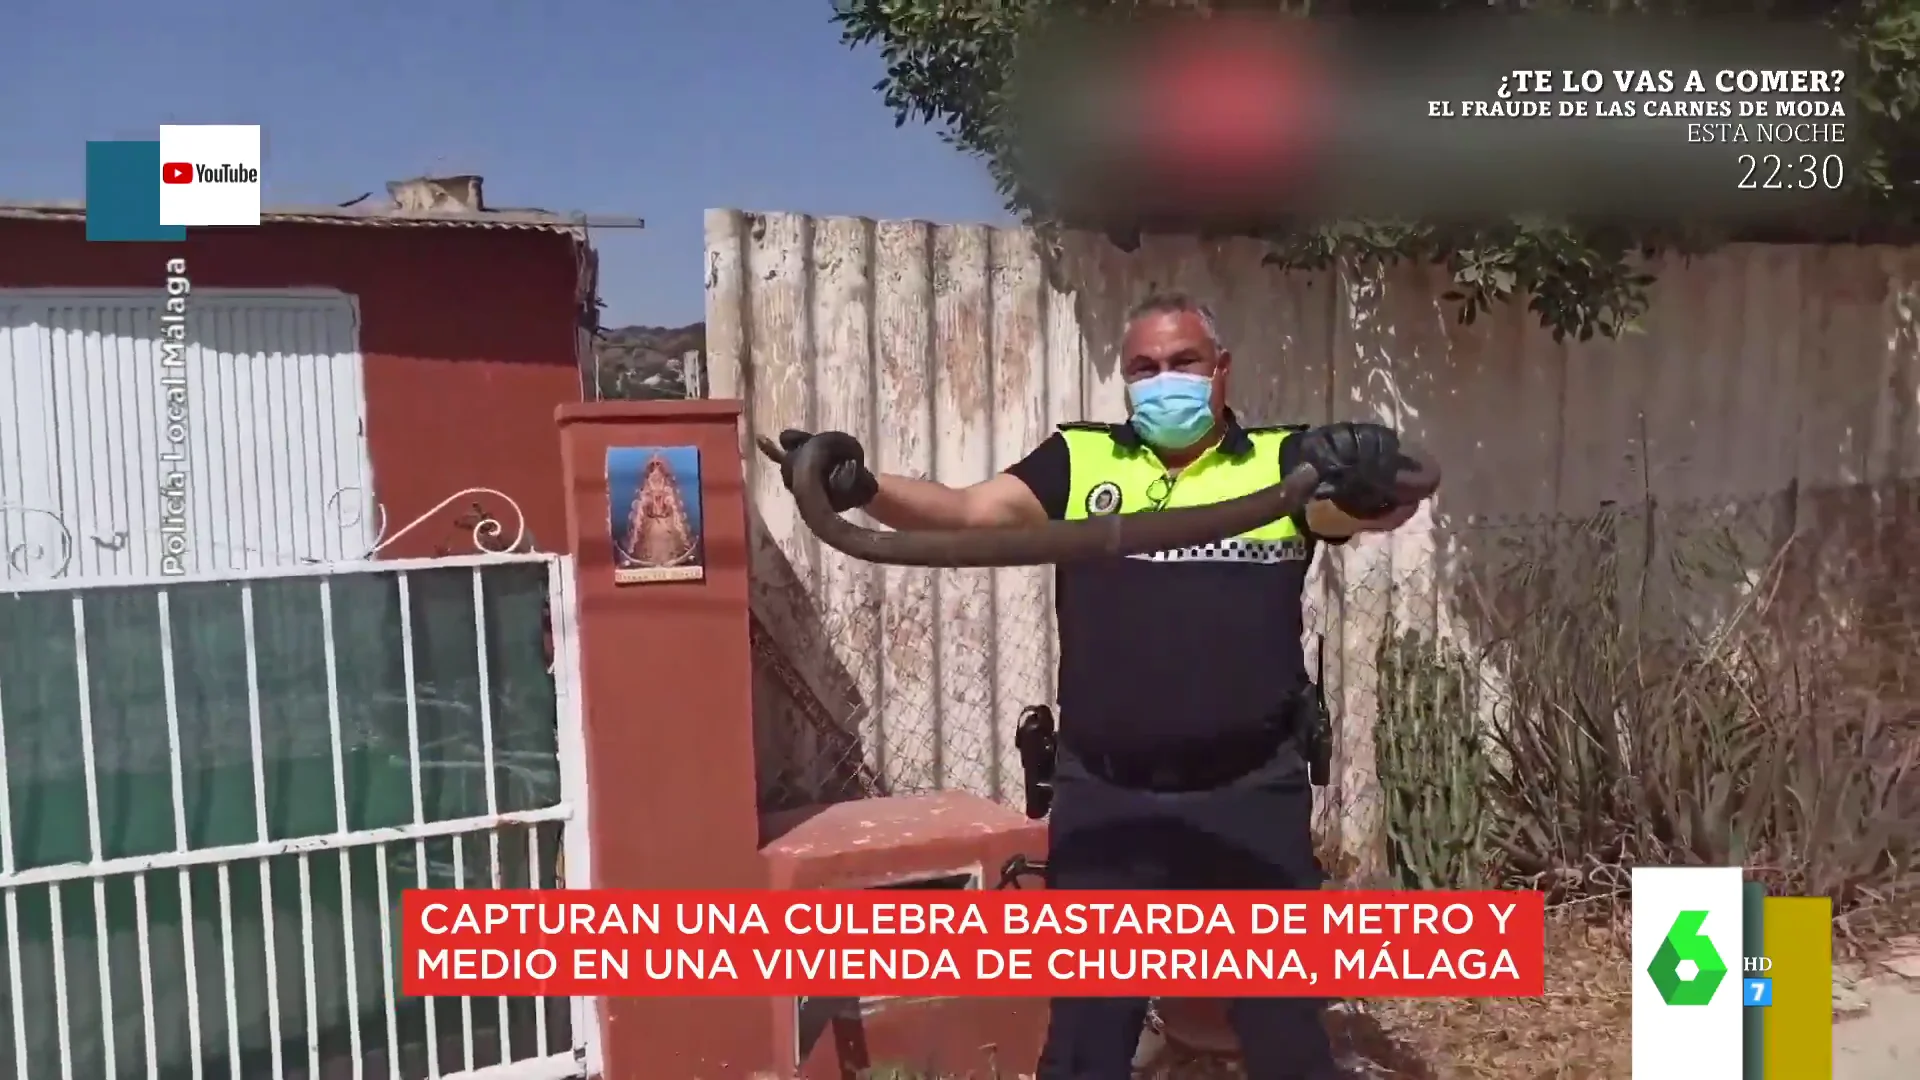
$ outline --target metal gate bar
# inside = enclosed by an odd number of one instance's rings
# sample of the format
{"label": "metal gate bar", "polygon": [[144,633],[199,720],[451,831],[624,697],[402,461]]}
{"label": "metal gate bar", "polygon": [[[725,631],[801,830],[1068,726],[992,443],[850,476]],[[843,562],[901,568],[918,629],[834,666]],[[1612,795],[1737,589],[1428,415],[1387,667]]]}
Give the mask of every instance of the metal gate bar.
{"label": "metal gate bar", "polygon": [[[16,1076],[47,1075],[33,1061],[22,897],[27,890],[45,890],[59,1080],[187,1075],[163,1057],[148,876],[174,871],[179,895],[187,1060],[193,1080],[201,1080],[223,1050],[233,1080],[258,1076],[265,1064],[274,1078],[380,1074],[412,1080],[394,971],[396,895],[390,866],[397,851],[412,847],[414,886],[435,885],[429,842],[451,845],[452,885],[552,887],[559,828],[577,815],[564,778],[578,769],[546,756],[578,747],[578,732],[558,733],[539,755],[555,781],[547,806],[503,807],[492,653],[506,648],[489,616],[489,575],[517,563],[542,564],[549,599],[571,600],[571,561],[542,556],[490,556],[251,572],[242,578],[38,583],[0,595],[22,613],[38,593],[68,591],[85,818],[85,861],[21,866],[14,819],[20,779],[9,767],[10,726],[34,722],[7,713],[8,687],[0,684],[0,891],[4,891],[12,1063]],[[88,622],[94,597],[152,592],[164,713],[172,850],[109,857],[103,838],[93,650],[126,628]],[[214,584],[238,587],[253,841],[195,847],[189,823],[187,760],[195,748],[183,744],[177,595]],[[398,612],[398,647],[404,702],[409,822],[354,829],[350,821],[337,582],[367,575],[392,576]],[[273,837],[266,714],[292,704],[263,694],[259,589],[275,589],[282,602],[265,616],[288,621],[286,579],[312,578],[325,689],[331,829],[317,834]],[[567,1023],[569,1048],[555,1053],[545,1000],[533,1002],[530,1033],[516,1026],[512,999],[495,999],[493,1052],[482,1056],[473,1000],[458,1001],[457,1044],[447,1047],[435,1001],[424,1001],[424,1077],[577,1077],[590,1054],[591,1026]],[[474,694],[454,703],[421,676],[416,624],[445,633],[416,602],[417,575],[466,569],[472,614]],[[477,713],[481,770],[485,813],[434,819],[423,782],[428,767],[461,768],[422,743],[423,688],[436,696],[434,708]],[[246,1002],[249,1017],[265,1004],[266,1043],[245,1066],[235,867],[257,865],[265,1002]],[[99,1014],[99,1046],[85,1063],[76,1059],[76,1016],[69,953],[84,951],[85,941],[68,934],[68,889],[90,881]],[[141,1061],[124,1060],[115,1010],[115,968],[120,960],[109,919],[109,881],[131,878],[139,1030],[126,1032]],[[225,1047],[210,1048],[195,923],[195,871],[215,878]],[[370,900],[353,886],[355,853],[373,860],[379,939],[381,1030],[364,1031],[356,912]],[[297,930],[303,1009],[291,1022],[282,1009],[280,940],[274,863],[290,861],[298,887]],[[339,938],[323,969],[320,937],[335,932],[317,922],[315,856],[327,853],[339,877]],[[345,1054],[330,1060],[323,1047],[322,990],[345,991]],[[507,870],[502,831],[525,828],[525,873]],[[554,687],[555,721],[562,726],[578,719],[573,687]],[[484,866],[469,867],[468,841],[486,834]],[[555,663],[552,678],[571,679],[575,665]],[[37,600],[40,611],[57,610],[50,595]],[[323,986],[337,964],[345,978]],[[538,644],[537,617],[524,631]],[[110,672],[126,651],[107,656]]]}

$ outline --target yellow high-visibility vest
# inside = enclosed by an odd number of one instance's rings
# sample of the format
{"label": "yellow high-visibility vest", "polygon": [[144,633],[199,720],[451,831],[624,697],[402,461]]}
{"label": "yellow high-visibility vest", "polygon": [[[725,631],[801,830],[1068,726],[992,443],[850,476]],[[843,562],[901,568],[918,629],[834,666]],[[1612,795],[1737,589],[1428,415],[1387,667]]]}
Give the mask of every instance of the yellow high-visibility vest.
{"label": "yellow high-visibility vest", "polygon": [[[1246,441],[1233,440],[1241,452],[1229,452],[1225,438],[1171,477],[1153,450],[1137,439],[1115,438],[1115,424],[1077,423],[1060,426],[1069,451],[1070,479],[1067,520],[1207,505],[1240,497],[1281,482],[1281,446],[1299,427],[1237,428]],[[1311,544],[1291,519],[1279,519],[1219,543],[1143,556],[1159,561],[1293,562],[1311,557]]]}

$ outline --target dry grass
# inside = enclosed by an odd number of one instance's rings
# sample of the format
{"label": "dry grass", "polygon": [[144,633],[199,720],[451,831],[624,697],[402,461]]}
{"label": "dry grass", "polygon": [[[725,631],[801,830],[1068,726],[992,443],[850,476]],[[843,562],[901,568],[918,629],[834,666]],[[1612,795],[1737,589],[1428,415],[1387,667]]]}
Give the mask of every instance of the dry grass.
{"label": "dry grass", "polygon": [[1536,999],[1402,1000],[1369,1003],[1367,1010],[1399,1051],[1424,1066],[1424,1071],[1398,1072],[1408,1080],[1491,1080],[1591,1080],[1630,1076],[1630,968],[1624,924],[1594,925],[1566,916],[1549,921],[1545,995]]}
{"label": "dry grass", "polygon": [[[1911,925],[1912,898],[1920,894],[1920,680],[1909,658],[1920,648],[1920,596],[1856,548],[1797,534],[1780,540],[1714,520],[1696,529],[1648,506],[1635,518],[1612,513],[1545,534],[1514,536],[1501,570],[1473,577],[1462,604],[1475,633],[1451,642],[1409,633],[1390,634],[1380,648],[1381,708],[1376,735],[1394,875],[1410,887],[1541,888],[1559,913],[1550,935],[1545,1000],[1383,1004],[1370,1010],[1395,1040],[1415,1050],[1436,1077],[1600,1077],[1627,1074],[1628,986],[1624,908],[1630,866],[1742,865],[1774,895],[1828,895],[1836,904],[1836,955],[1857,958]],[[1605,929],[1573,917],[1606,910]],[[1638,533],[1660,543],[1624,543]]]}
{"label": "dry grass", "polygon": [[[1630,980],[1624,923],[1593,925],[1564,912],[1550,919],[1547,947],[1547,983],[1544,997],[1524,999],[1419,999],[1358,1002],[1336,1006],[1327,1019],[1340,1057],[1357,1077],[1382,1080],[1592,1080],[1630,1076]],[[1237,1061],[1225,1056],[1188,1053],[1169,1045],[1137,1080],[1227,1080],[1244,1076]]]}

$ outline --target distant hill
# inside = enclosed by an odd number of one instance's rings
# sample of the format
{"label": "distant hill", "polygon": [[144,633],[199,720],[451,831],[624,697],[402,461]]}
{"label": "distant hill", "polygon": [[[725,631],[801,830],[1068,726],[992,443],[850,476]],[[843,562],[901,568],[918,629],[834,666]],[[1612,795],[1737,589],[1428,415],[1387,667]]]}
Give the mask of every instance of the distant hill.
{"label": "distant hill", "polygon": [[704,358],[706,349],[704,322],[678,327],[631,326],[601,330],[594,343],[596,377],[601,400],[652,400],[688,397],[687,374],[683,369],[683,356],[692,351]]}

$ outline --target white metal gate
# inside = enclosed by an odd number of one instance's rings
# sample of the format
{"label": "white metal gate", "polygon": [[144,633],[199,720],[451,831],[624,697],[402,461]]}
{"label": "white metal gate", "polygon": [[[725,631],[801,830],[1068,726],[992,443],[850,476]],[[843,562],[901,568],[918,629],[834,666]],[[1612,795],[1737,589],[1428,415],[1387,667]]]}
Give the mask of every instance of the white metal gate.
{"label": "white metal gate", "polygon": [[185,341],[177,356],[167,354],[162,334],[165,294],[159,290],[0,290],[0,555],[0,581],[40,578],[64,569],[79,577],[162,574],[168,541],[181,545],[179,568],[191,573],[244,571],[263,567],[364,558],[375,545],[377,524],[367,505],[371,469],[365,434],[366,405],[357,303],[336,290],[197,290],[184,298]]}
{"label": "white metal gate", "polygon": [[572,560],[562,557],[501,555],[257,570],[245,576],[36,582],[0,594],[0,896],[6,929],[0,1011],[0,1074],[40,1078],[502,1078],[542,1080],[589,1075],[598,1065],[591,1001],[402,998],[397,964],[399,889],[410,886],[555,888],[588,881]]}

